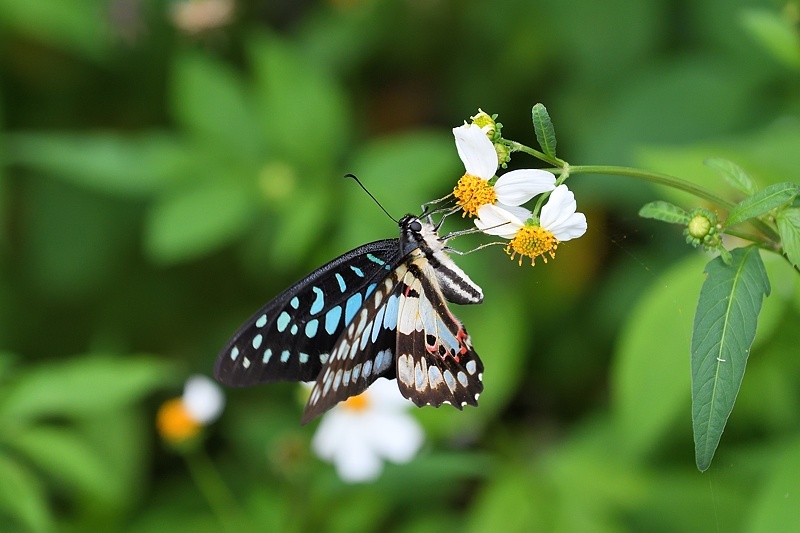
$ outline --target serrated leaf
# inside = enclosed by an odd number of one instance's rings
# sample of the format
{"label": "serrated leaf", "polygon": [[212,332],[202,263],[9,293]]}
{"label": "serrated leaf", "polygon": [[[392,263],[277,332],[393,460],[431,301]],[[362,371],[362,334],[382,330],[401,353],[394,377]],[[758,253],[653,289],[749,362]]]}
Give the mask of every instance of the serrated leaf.
{"label": "serrated leaf", "polygon": [[7,418],[26,422],[41,417],[58,417],[81,418],[94,416],[98,413],[112,411],[138,400],[144,395],[172,378],[170,366],[153,358],[131,356],[125,357],[89,356],[58,363],[53,363],[35,368],[20,376],[5,390],[3,402],[0,406],[0,418]]}
{"label": "serrated leaf", "polygon": [[148,212],[145,229],[145,248],[150,258],[159,263],[166,264],[194,259],[227,244],[240,235],[248,226],[256,211],[256,204],[252,193],[246,185],[230,179],[221,179],[214,182],[200,184],[194,188],[163,197]]}
{"label": "serrated leaf", "polygon": [[800,268],[800,208],[787,208],[778,213],[776,221],[784,252],[789,260],[795,268]]}
{"label": "serrated leaf", "polygon": [[662,201],[655,201],[644,205],[639,212],[640,217],[654,219],[670,223],[683,224],[688,224],[690,220],[690,214],[683,209],[668,202]]}
{"label": "serrated leaf", "polygon": [[742,382],[746,364],[755,335],[758,317],[764,297],[769,295],[770,285],[757,246],[736,249],[732,253],[732,265],[726,265],[720,257],[709,262],[705,270],[707,277],[701,290],[693,326],[691,357],[692,381],[692,414],[697,468],[703,472],[708,468],[718,445]]}
{"label": "serrated leaf", "polygon": [[732,226],[758,216],[792,201],[800,191],[800,186],[793,183],[786,182],[772,185],[747,198],[735,206],[729,214],[728,218],[725,222],[726,226]]}
{"label": "serrated leaf", "polygon": [[556,145],[557,143],[554,128],[548,112],[543,104],[538,103],[532,107],[532,118],[537,140],[544,153],[552,157],[556,158]]}
{"label": "serrated leaf", "polygon": [[713,170],[727,181],[732,186],[750,196],[757,192],[757,186],[753,180],[746,171],[735,163],[725,158],[709,158],[704,161],[704,164]]}
{"label": "serrated leaf", "polygon": [[40,485],[32,473],[0,452],[0,513],[11,517],[25,526],[27,531],[40,532],[52,531],[52,519],[45,494]]}

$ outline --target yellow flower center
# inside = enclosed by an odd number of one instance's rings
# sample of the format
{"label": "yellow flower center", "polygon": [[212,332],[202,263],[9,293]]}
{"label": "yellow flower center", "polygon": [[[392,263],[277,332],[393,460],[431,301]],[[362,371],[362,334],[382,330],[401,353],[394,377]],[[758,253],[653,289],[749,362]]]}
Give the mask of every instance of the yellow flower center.
{"label": "yellow flower center", "polygon": [[183,442],[196,436],[199,432],[202,425],[192,418],[185,406],[181,398],[174,398],[162,404],[157,413],[156,424],[158,431],[165,440],[175,443]]}
{"label": "yellow flower center", "polygon": [[465,174],[459,180],[453,192],[458,204],[462,207],[463,211],[462,217],[468,216],[476,216],[478,210],[481,206],[494,203],[497,198],[494,188],[490,185],[488,181],[469,174]]}
{"label": "yellow flower center", "polygon": [[342,403],[342,407],[349,410],[359,412],[366,410],[369,406],[370,402],[364,393],[358,395],[350,397]]}
{"label": "yellow flower center", "polygon": [[545,254],[549,254],[550,258],[554,258],[556,249],[559,242],[551,232],[540,226],[526,226],[519,229],[506,248],[506,253],[509,254],[512,260],[519,254],[519,265],[522,265],[522,261],[525,256],[531,257],[531,264],[534,265],[536,257],[541,256],[546,264],[548,259]]}

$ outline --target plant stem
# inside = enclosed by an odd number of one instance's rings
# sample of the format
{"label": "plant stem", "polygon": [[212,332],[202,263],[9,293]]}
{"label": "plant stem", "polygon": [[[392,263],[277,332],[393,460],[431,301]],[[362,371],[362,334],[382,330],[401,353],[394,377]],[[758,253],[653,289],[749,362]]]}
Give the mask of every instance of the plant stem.
{"label": "plant stem", "polygon": [[[563,169],[551,169],[556,173],[567,171],[572,174],[589,174],[618,175],[632,177],[681,190],[707,201],[726,211],[730,211],[737,205],[721,197],[703,187],[677,177],[662,173],[648,171],[630,167],[595,165],[584,165],[580,166],[568,166]],[[756,218],[747,220],[773,243],[780,242],[780,238],[772,228],[762,220]],[[771,249],[776,249],[774,244],[767,247]],[[725,227],[725,233],[731,233],[729,229]],[[754,242],[763,242],[759,238]]]}
{"label": "plant stem", "polygon": [[552,157],[544,153],[517,142],[513,141],[506,141],[510,144],[512,151],[518,151],[526,153],[558,168],[566,167],[567,163],[561,159]]}
{"label": "plant stem", "polygon": [[583,165],[579,166],[569,166],[570,174],[587,173],[597,174],[626,176],[640,179],[654,183],[668,186],[688,193],[703,199],[727,211],[731,211],[735,204],[698,185],[683,179],[663,173],[653,172],[635,168],[619,166],[591,165]]}

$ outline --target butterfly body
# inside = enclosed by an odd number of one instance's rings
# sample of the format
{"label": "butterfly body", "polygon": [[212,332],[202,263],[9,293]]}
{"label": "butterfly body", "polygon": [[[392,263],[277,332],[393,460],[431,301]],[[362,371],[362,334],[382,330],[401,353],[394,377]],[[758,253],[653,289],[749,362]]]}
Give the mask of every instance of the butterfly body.
{"label": "butterfly body", "polygon": [[215,376],[221,383],[233,386],[245,386],[278,381],[315,381],[303,417],[303,424],[326,411],[337,403],[362,392],[378,377],[397,378],[400,392],[419,406],[449,403],[460,409],[466,404],[475,405],[482,390],[482,365],[461,322],[449,311],[446,301],[462,304],[481,303],[483,292],[445,253],[445,240],[439,237],[433,224],[409,214],[400,220],[400,238],[378,241],[361,246],[337,258],[296,283],[258,311],[236,332],[220,353],[215,366]]}

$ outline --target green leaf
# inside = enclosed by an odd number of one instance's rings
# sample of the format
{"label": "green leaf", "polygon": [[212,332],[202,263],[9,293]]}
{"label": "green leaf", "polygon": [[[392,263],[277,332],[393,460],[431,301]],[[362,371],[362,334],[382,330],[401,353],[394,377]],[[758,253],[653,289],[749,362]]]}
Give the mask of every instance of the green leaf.
{"label": "green leaf", "polygon": [[240,236],[252,220],[256,212],[257,206],[253,193],[249,187],[232,179],[224,179],[213,182],[200,184],[193,189],[182,191],[163,197],[148,213],[145,230],[145,248],[150,258],[159,263],[166,264],[194,259],[219,248]]}
{"label": "green leaf", "polygon": [[253,161],[257,160],[262,143],[263,138],[254,117],[254,110],[245,86],[235,72],[227,66],[201,54],[187,53],[179,56],[174,68],[174,77],[172,85],[172,109],[179,122],[194,135],[216,149],[223,147],[233,153]]}
{"label": "green leaf", "polygon": [[556,145],[557,145],[554,127],[552,123],[549,115],[544,105],[538,102],[532,109],[532,118],[537,140],[544,153],[552,157],[556,158]]}
{"label": "green leaf", "polygon": [[740,22],[743,28],[768,52],[785,65],[795,69],[800,69],[800,36],[796,27],[796,22],[788,15],[783,15],[773,9],[761,8],[743,9],[740,14]]}
{"label": "green leaf", "polygon": [[10,161],[84,187],[102,192],[126,196],[146,196],[160,191],[177,183],[191,169],[193,156],[178,139],[168,134],[154,133],[139,137],[128,137],[110,133],[82,134],[50,134],[21,134],[8,136],[8,156]]}
{"label": "green leaf", "polygon": [[626,448],[638,456],[648,453],[660,443],[686,405],[690,389],[690,382],[686,364],[686,355],[690,347],[691,315],[703,280],[702,269],[706,259],[702,255],[692,254],[655,279],[630,311],[620,333],[620,338],[615,355],[612,375],[613,411]]}
{"label": "green leaf", "polygon": [[697,468],[703,472],[708,468],[718,445],[742,382],[746,364],[755,335],[758,317],[764,296],[769,296],[770,286],[757,246],[736,249],[732,253],[732,265],[725,265],[720,257],[709,262],[705,270],[707,277],[701,290],[694,321],[691,355],[692,383],[692,413]]}
{"label": "green leaf", "polygon": [[757,187],[754,181],[745,170],[730,160],[723,158],[709,158],[704,160],[704,164],[713,170],[722,177],[732,186],[749,196],[751,196],[757,192]]}
{"label": "green leaf", "polygon": [[58,417],[83,418],[114,410],[137,401],[143,396],[173,378],[171,368],[163,362],[147,357],[112,357],[95,355],[74,359],[64,362],[51,362],[19,376],[14,383],[7,387],[0,409],[0,417],[24,421],[42,417]]}
{"label": "green leaf", "polygon": [[800,191],[800,185],[792,183],[786,182],[776,184],[769,186],[750,197],[745,199],[734,207],[729,214],[728,218],[725,222],[726,226],[731,226],[745,221],[758,216],[771,210],[791,202]]}
{"label": "green leaf", "polygon": [[654,219],[670,223],[683,224],[688,224],[690,220],[690,214],[683,209],[668,202],[662,201],[655,201],[647,204],[642,207],[639,212],[640,217]]}
{"label": "green leaf", "polygon": [[800,208],[788,208],[779,212],[776,219],[778,229],[781,239],[784,252],[792,264],[796,268],[800,268]]}
{"label": "green leaf", "polygon": [[38,532],[52,531],[52,520],[44,492],[33,474],[0,452],[0,514],[10,515],[31,531]]}

